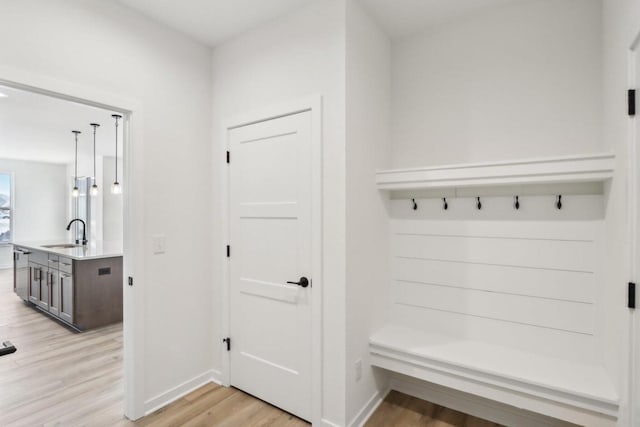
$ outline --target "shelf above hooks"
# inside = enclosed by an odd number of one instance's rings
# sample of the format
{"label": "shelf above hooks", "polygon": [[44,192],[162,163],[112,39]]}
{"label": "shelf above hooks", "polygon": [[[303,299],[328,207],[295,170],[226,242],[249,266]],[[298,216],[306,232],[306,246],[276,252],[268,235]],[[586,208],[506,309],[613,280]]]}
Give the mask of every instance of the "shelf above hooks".
{"label": "shelf above hooks", "polygon": [[528,159],[490,163],[474,164],[462,164],[421,168],[386,170],[378,171],[376,175],[376,182],[379,190],[441,189],[480,186],[502,186],[536,184],[576,183],[591,182],[602,182],[612,178],[615,170],[615,155],[610,153],[597,153],[586,155]]}

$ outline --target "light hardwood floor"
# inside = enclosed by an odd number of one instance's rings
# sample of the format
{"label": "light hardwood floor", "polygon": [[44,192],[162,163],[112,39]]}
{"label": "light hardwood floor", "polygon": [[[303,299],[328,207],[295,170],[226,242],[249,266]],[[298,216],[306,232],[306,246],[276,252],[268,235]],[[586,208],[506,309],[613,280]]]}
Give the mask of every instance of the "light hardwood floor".
{"label": "light hardwood floor", "polygon": [[[11,270],[0,270],[0,341],[10,340],[17,346],[18,352],[0,358],[0,427],[59,426],[63,427],[82,426],[92,427],[133,426],[171,427],[175,426],[274,427],[303,427],[309,424],[239,390],[210,384],[191,393],[162,409],[134,423],[123,418],[122,339],[122,324],[110,326],[80,334],[69,329],[23,303],[13,292]],[[392,391],[366,425],[370,427],[402,426],[457,427],[492,427],[496,425]]]}
{"label": "light hardwood floor", "polygon": [[383,427],[392,426],[415,427],[501,427],[497,424],[487,421],[418,399],[395,391],[391,391],[367,422],[364,427]]}

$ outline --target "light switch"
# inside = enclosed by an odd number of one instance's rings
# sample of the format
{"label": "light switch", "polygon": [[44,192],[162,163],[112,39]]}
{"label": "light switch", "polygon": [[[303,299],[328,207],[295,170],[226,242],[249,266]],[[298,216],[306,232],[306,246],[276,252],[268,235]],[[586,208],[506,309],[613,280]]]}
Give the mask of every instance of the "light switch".
{"label": "light switch", "polygon": [[154,254],[160,254],[165,253],[166,249],[166,236],[164,235],[153,235],[152,238],[152,250]]}

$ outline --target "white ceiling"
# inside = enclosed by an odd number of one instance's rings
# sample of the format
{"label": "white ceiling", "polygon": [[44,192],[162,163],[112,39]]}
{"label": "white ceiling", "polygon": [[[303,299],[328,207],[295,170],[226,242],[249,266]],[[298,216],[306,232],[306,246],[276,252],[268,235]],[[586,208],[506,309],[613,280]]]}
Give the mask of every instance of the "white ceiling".
{"label": "white ceiling", "polygon": [[308,3],[322,0],[117,0],[118,2],[138,11],[158,22],[183,33],[198,41],[212,47],[288,12]]}
{"label": "white ceiling", "polygon": [[[214,47],[228,40],[304,5],[318,0],[115,0],[158,22],[185,34],[196,40],[209,46]],[[516,0],[359,0],[392,39],[405,37],[489,7],[494,7]]]}
{"label": "white ceiling", "polygon": [[476,12],[482,9],[499,6],[515,0],[359,0],[385,31],[393,39],[405,37],[422,31],[430,27],[436,26]]}
{"label": "white ceiling", "polygon": [[[81,130],[78,147],[79,155],[93,155],[93,131],[90,123],[101,124],[96,133],[96,149],[97,155],[115,156],[115,122],[111,116],[112,112],[43,95],[0,86],[0,92],[9,96],[0,98],[0,158],[27,160],[54,163],[70,163],[74,161],[74,136],[70,130]],[[122,155],[122,133],[119,131],[119,155]]]}

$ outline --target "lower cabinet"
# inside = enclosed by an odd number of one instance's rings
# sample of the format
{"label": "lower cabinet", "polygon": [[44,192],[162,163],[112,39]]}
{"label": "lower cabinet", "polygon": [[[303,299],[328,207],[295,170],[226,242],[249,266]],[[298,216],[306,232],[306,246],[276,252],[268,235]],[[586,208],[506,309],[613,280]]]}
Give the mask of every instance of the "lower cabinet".
{"label": "lower cabinet", "polygon": [[49,280],[47,267],[34,263],[30,263],[30,272],[31,277],[30,284],[29,301],[46,310],[49,310]]}
{"label": "lower cabinet", "polygon": [[29,289],[28,298],[30,302],[34,304],[39,304],[40,299],[41,274],[42,270],[41,267],[37,264],[30,262],[29,265],[29,272],[30,276],[29,283]]}
{"label": "lower cabinet", "polygon": [[49,312],[56,316],[60,316],[60,300],[61,302],[60,293],[61,288],[60,285],[60,275],[59,270],[49,269],[47,273],[47,277],[49,284]]}
{"label": "lower cabinet", "polygon": [[[55,256],[49,256],[37,251],[33,251],[35,261],[29,263],[30,278],[29,279],[29,301],[44,310],[66,322],[73,324],[73,303],[74,297],[72,260]],[[46,261],[47,266],[43,265]],[[39,260],[42,264],[38,263]]]}
{"label": "lower cabinet", "polygon": [[122,321],[122,305],[123,283],[122,256],[96,259],[76,260],[30,248],[28,291],[28,301],[42,310],[80,330],[88,330]]}
{"label": "lower cabinet", "polygon": [[59,310],[59,317],[69,323],[74,323],[73,308],[73,295],[74,291],[72,274],[61,272],[59,274],[59,293],[60,297],[59,301],[60,305]]}

